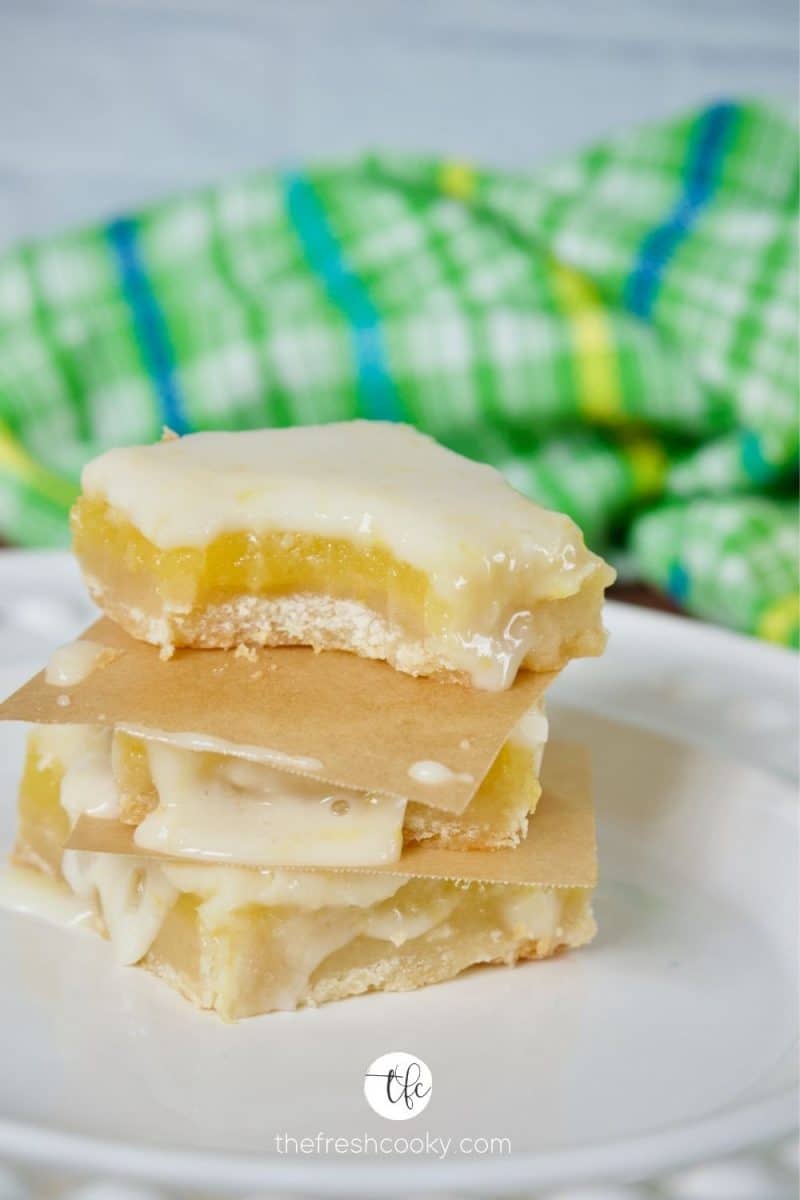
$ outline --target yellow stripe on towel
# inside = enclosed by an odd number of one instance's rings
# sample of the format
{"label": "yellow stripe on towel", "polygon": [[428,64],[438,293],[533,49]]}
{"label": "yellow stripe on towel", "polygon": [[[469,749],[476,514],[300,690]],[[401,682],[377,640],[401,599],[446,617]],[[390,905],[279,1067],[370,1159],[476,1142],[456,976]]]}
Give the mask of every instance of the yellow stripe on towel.
{"label": "yellow stripe on towel", "polygon": [[439,186],[441,191],[449,197],[463,201],[467,201],[471,199],[476,189],[478,176],[476,170],[468,163],[456,160],[450,160],[442,163],[439,170]]}
{"label": "yellow stripe on towel", "polygon": [[581,411],[587,418],[606,424],[617,424],[624,420],[616,359],[611,340],[607,315],[596,289],[589,279],[574,269],[554,260],[550,265],[555,294],[564,314],[570,320]]}
{"label": "yellow stripe on towel", "polygon": [[38,463],[11,434],[7,427],[0,423],[0,470],[14,476],[43,497],[61,507],[69,509],[77,494],[78,488],[69,481],[49,472]]}
{"label": "yellow stripe on towel", "polygon": [[796,594],[790,594],[783,597],[768,607],[759,619],[756,632],[761,637],[768,641],[780,644],[793,644],[796,640],[798,626],[800,622],[800,597]]}

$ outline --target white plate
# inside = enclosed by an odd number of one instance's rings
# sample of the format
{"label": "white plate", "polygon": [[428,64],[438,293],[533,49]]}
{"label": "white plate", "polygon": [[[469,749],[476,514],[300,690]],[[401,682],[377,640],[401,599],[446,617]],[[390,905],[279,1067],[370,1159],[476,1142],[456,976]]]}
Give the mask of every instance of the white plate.
{"label": "white plate", "polygon": [[[106,944],[88,935],[66,933],[8,913],[0,913],[0,1156],[206,1189],[300,1188],[318,1195],[378,1196],[447,1188],[498,1196],[518,1189],[581,1180],[637,1178],[781,1135],[792,1127],[796,1115],[797,961],[797,815],[794,792],[776,773],[792,770],[794,657],[687,622],[611,606],[612,643],[604,661],[576,664],[559,680],[556,730],[590,743],[595,759],[603,877],[596,904],[601,933],[590,949],[546,963],[482,971],[420,993],[370,996],[297,1014],[279,1014],[231,1026],[196,1012],[152,977],[113,965]],[[51,645],[71,635],[87,615],[71,569],[63,558],[8,555],[0,565],[0,685],[9,686],[37,667]],[[442,1160],[412,1155],[308,1157],[276,1153],[274,1135],[338,1137],[510,1138],[510,1155],[451,1154]],[[387,1122],[371,1112],[363,1098],[363,1074],[371,1060],[392,1049],[418,1054],[433,1071],[434,1091],[424,1114],[410,1123]],[[0,726],[0,837],[10,841],[22,730]],[[745,765],[744,758],[774,768],[770,772]]]}

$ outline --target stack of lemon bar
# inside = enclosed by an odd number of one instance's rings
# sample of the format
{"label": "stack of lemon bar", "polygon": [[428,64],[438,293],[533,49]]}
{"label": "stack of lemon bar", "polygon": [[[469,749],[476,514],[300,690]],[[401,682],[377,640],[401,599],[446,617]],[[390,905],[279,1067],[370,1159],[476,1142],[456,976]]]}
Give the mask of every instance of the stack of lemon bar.
{"label": "stack of lemon bar", "polygon": [[159,444],[111,450],[87,466],[73,517],[74,550],[102,618],[0,707],[0,718],[32,722],[21,792],[14,861],[22,871],[42,873],[85,900],[120,962],[145,966],[199,1005],[230,1019],[328,1001],[371,990],[411,989],[453,977],[473,965],[541,958],[592,939],[591,897],[596,878],[593,816],[583,751],[548,742],[542,694],[570,658],[603,651],[602,594],[614,576],[569,519],[528,502],[491,468],[463,459],[407,426],[358,421],[317,427],[165,437]]}

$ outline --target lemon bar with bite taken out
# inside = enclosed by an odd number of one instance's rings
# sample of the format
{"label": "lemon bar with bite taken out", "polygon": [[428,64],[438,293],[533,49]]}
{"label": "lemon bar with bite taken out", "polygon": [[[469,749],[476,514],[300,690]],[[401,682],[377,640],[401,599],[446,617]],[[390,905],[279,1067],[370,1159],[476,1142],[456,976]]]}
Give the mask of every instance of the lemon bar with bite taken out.
{"label": "lemon bar with bite taken out", "polygon": [[170,437],[157,444],[110,450],[84,468],[81,494],[72,513],[74,548],[90,590],[100,607],[134,636],[166,648],[305,645],[387,660],[397,670],[420,675],[446,673],[482,689],[508,688],[521,666],[537,671],[557,670],[573,657],[600,654],[606,642],[601,620],[603,593],[614,577],[610,566],[586,548],[580,531],[568,517],[539,507],[514,490],[495,469],[462,458],[406,425],[356,421],[322,426]]}

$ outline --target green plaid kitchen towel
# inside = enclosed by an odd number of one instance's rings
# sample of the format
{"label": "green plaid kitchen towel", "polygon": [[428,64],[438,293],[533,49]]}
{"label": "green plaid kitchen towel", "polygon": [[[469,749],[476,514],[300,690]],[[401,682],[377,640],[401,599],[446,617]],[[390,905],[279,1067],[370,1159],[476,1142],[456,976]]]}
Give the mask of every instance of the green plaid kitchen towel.
{"label": "green plaid kitchen towel", "polygon": [[359,416],[411,421],[464,453],[496,463],[519,488],[544,504],[570,512],[597,551],[620,552],[640,577],[665,589],[689,610],[779,642],[797,644],[797,260],[798,142],[792,125],[755,104],[719,103],[680,121],[626,135],[533,175],[479,169],[461,162],[378,154],[344,165],[259,174],[157,205],[99,227],[22,246],[0,258],[0,533],[24,545],[57,545],[67,541],[66,516],[83,462],[108,446],[156,439],[161,432],[322,422]]}

